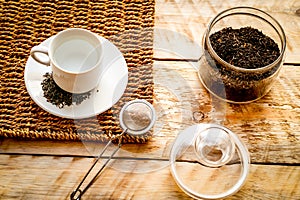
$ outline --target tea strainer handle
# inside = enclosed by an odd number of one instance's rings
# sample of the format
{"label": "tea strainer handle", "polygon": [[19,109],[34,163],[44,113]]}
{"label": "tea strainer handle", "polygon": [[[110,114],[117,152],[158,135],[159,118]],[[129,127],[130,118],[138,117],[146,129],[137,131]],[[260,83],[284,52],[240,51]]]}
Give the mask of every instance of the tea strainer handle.
{"label": "tea strainer handle", "polygon": [[[123,134],[128,130],[126,128],[122,133],[116,136],[109,141],[99,155],[84,177],[75,190],[71,193],[70,198],[72,200],[80,200],[82,196],[89,188],[95,181],[98,177],[98,176],[103,170],[107,165],[114,155],[115,155],[122,145],[121,143]],[[112,141],[116,139],[119,139],[118,143],[118,147],[114,150],[110,156],[102,166],[99,170],[85,187],[81,190],[80,188],[88,176],[100,159],[109,146],[112,142]]]}

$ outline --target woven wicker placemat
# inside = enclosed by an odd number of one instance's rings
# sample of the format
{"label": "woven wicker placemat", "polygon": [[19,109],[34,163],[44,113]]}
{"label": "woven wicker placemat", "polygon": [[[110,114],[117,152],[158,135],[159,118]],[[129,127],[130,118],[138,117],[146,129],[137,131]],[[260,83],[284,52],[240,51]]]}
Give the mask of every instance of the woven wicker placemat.
{"label": "woven wicker placemat", "polygon": [[[0,32],[0,65],[1,69],[0,80],[0,137],[15,137],[27,139],[83,140],[107,141],[113,134],[117,134],[122,131],[119,127],[118,112],[124,103],[137,98],[146,100],[152,103],[153,87],[152,71],[154,11],[154,0],[101,0],[93,1],[83,0],[75,1],[27,1],[23,2],[7,1],[1,1]],[[30,49],[58,32],[71,27],[85,28],[106,38],[115,44],[123,54],[128,65],[129,79],[125,93],[117,104],[111,109],[95,117],[82,120],[74,120],[57,117],[43,110],[35,104],[26,90],[24,79],[24,68],[29,55]],[[127,135],[123,138],[123,142],[139,143],[147,141],[152,135],[150,134],[140,137],[134,137]]]}

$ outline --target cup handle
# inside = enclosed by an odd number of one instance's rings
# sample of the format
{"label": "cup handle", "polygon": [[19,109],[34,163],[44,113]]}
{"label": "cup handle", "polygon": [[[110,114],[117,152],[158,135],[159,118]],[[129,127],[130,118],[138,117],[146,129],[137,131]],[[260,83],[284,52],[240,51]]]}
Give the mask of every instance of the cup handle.
{"label": "cup handle", "polygon": [[[30,54],[34,60],[40,63],[41,64],[48,66],[50,66],[50,59],[48,53],[48,48],[44,46],[35,46],[31,49]],[[44,54],[47,56],[47,59],[44,58],[45,56],[42,58],[41,59],[41,55],[39,57],[38,54]]]}

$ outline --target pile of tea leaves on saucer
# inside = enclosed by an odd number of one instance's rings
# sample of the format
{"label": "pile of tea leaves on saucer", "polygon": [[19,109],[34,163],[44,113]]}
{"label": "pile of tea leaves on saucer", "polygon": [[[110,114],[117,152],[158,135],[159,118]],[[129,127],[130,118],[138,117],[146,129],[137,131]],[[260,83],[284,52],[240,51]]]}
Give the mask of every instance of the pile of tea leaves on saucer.
{"label": "pile of tea leaves on saucer", "polygon": [[42,89],[44,93],[44,97],[48,100],[46,101],[49,102],[54,105],[60,108],[62,108],[66,106],[70,106],[74,104],[77,105],[81,104],[83,101],[90,97],[91,93],[91,91],[84,93],[78,94],[74,94],[66,91],[60,88],[54,81],[52,73],[47,72],[43,77],[45,78],[44,79],[41,84],[42,85]]}

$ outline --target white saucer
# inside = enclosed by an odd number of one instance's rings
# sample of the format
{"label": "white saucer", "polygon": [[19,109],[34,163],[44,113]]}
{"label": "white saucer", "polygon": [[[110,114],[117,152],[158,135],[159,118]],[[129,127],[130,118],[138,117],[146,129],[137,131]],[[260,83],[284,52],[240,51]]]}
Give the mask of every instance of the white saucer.
{"label": "white saucer", "polygon": [[[107,68],[104,73],[98,86],[92,90],[90,97],[82,102],[81,104],[77,105],[66,106],[60,109],[47,101],[43,94],[41,83],[44,79],[43,75],[47,72],[51,72],[51,67],[47,67],[38,63],[29,55],[25,68],[24,75],[25,84],[28,92],[33,100],[44,110],[54,115],[61,117],[73,119],[80,119],[95,116],[111,108],[122,96],[126,88],[128,81],[128,71],[126,62],[122,54],[114,44],[102,37],[98,36],[100,39],[104,48],[103,65]],[[52,36],[40,44],[41,45],[48,46],[53,37]]]}

